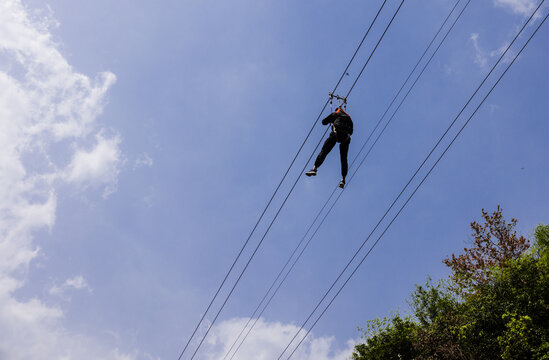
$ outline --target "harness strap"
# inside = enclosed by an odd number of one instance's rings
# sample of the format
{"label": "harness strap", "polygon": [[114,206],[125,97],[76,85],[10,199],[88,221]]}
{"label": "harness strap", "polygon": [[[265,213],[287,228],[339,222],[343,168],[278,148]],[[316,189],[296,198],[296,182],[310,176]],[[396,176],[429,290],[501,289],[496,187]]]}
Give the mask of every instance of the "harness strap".
{"label": "harness strap", "polygon": [[343,108],[339,107],[336,111],[336,114],[340,112],[341,111],[346,115],[350,117],[348,113],[346,113],[346,112]]}

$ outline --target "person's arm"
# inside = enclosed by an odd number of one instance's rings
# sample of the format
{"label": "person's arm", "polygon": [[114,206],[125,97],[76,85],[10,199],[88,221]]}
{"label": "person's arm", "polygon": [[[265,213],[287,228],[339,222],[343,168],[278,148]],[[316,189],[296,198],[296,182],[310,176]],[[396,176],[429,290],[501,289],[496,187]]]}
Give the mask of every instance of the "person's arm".
{"label": "person's arm", "polygon": [[328,123],[333,123],[335,119],[336,115],[336,113],[332,113],[330,114],[322,120],[322,124],[325,125],[330,124]]}

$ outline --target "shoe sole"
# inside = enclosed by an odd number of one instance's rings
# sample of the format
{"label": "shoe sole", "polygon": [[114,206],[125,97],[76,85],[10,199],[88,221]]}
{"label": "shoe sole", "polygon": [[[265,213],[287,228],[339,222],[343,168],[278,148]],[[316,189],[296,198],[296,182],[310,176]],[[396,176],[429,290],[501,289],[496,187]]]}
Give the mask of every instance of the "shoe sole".
{"label": "shoe sole", "polygon": [[314,173],[306,172],[305,175],[310,177],[311,176],[316,176],[316,172]]}

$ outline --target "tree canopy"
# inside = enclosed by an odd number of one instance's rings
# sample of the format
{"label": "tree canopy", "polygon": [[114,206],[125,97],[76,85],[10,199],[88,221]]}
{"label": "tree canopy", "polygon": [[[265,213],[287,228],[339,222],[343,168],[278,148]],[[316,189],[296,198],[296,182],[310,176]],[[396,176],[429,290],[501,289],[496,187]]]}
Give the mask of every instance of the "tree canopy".
{"label": "tree canopy", "polygon": [[514,229],[518,220],[512,219],[508,224],[504,219],[500,206],[491,214],[482,210],[483,224],[472,222],[471,227],[474,241],[471,247],[465,248],[462,254],[451,256],[442,261],[452,270],[449,278],[435,283],[429,279],[425,285],[417,285],[410,298],[411,316],[398,315],[369,321],[363,335],[363,342],[356,345],[352,356],[353,360],[434,359],[470,360],[517,359],[549,360],[549,225],[540,225],[535,229],[532,244],[523,236],[519,236]]}

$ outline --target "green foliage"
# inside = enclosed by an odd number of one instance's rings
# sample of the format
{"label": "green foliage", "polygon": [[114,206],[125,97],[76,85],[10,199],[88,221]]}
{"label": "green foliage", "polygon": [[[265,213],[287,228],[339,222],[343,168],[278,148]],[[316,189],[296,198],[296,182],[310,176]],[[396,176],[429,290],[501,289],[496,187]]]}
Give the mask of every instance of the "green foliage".
{"label": "green foliage", "polygon": [[539,253],[543,254],[547,254],[549,251],[549,225],[543,225],[541,224],[536,227],[534,234],[536,240],[536,244],[535,247],[538,251]]}
{"label": "green foliage", "polygon": [[533,354],[533,359],[536,360],[549,360],[549,341],[545,340],[538,348],[532,350]]}
{"label": "green foliage", "polygon": [[364,336],[366,339],[366,343],[356,345],[353,355],[353,360],[371,360],[384,359],[391,360],[412,359],[416,357],[416,351],[414,350],[413,343],[417,326],[414,322],[407,318],[403,318],[397,315],[392,318],[375,319],[368,322],[368,329]]}
{"label": "green foliage", "polygon": [[432,284],[430,277],[424,285],[416,285],[416,289],[412,294],[409,303],[414,312],[414,316],[422,326],[427,326],[435,322],[449,312],[453,311],[456,306],[456,299],[447,291],[443,282]]}
{"label": "green foliage", "polygon": [[463,355],[460,349],[457,334],[459,314],[462,310],[461,305],[448,289],[445,283],[441,282],[434,284],[430,280],[424,285],[416,285],[416,289],[412,294],[409,303],[414,313],[414,317],[420,325],[417,332],[414,347],[418,353],[415,359],[464,359]]}
{"label": "green foliage", "polygon": [[409,301],[412,314],[411,318],[403,318],[398,315],[368,322],[368,331],[364,332],[363,342],[356,345],[353,360],[395,359],[436,360],[469,360],[516,359],[549,360],[549,225],[540,225],[535,229],[533,247],[528,251],[529,242],[514,232],[515,220],[508,224],[504,221],[499,208],[492,216],[483,211],[484,225],[472,223],[472,227],[479,236],[473,248],[465,250],[465,257],[455,256],[445,261],[453,272],[446,282],[433,283],[430,279],[423,285],[417,285]]}
{"label": "green foliage", "polygon": [[507,323],[505,324],[506,330],[497,339],[502,350],[502,360],[523,359],[531,358],[531,353],[533,338],[533,327],[532,320],[528,315],[520,316],[515,313],[506,313],[501,317]]}

